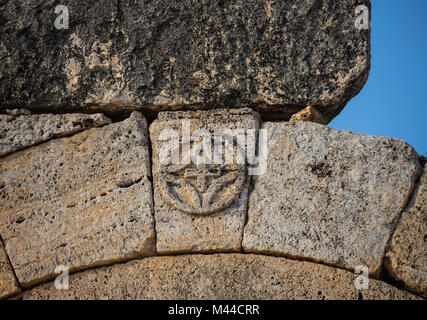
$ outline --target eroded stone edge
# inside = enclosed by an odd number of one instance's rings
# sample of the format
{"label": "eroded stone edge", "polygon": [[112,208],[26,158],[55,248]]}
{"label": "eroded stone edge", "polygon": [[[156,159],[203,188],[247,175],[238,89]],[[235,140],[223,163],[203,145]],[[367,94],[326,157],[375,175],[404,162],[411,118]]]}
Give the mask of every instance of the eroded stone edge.
{"label": "eroded stone edge", "polygon": [[73,130],[64,132],[55,133],[51,137],[39,140],[27,145],[17,147],[14,149],[4,153],[0,153],[0,159],[11,155],[15,153],[49,142],[49,141],[72,136],[85,131],[89,130],[93,128],[100,128],[108,125],[114,122],[108,117],[101,112],[85,114],[80,113],[76,112],[75,113],[59,114],[50,113],[40,114],[33,114],[29,113],[27,109],[15,109],[13,110],[5,110],[10,112],[5,114],[14,117],[13,120],[21,116],[44,115],[53,115],[51,116],[60,115],[64,116],[69,115],[86,115],[93,120],[93,124]]}
{"label": "eroded stone edge", "polygon": [[406,283],[404,279],[400,277],[398,270],[394,270],[392,263],[393,248],[392,244],[395,234],[398,230],[400,224],[401,224],[404,213],[409,213],[413,207],[416,203],[418,190],[420,189],[423,183],[422,179],[424,174],[427,172],[427,162],[425,157],[421,156],[419,158],[419,162],[422,169],[414,184],[413,188],[407,200],[405,205],[402,209],[396,221],[395,226],[386,245],[382,259],[381,270],[382,278],[387,277],[388,283],[402,290],[409,292],[413,294],[427,299],[427,294],[420,291],[413,287],[411,283]]}

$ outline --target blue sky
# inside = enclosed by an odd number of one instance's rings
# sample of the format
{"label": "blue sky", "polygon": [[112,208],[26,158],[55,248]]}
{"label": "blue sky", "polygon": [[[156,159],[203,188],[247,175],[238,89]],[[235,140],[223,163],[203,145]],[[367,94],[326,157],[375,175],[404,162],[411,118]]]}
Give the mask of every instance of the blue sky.
{"label": "blue sky", "polygon": [[372,62],[369,80],[359,95],[351,100],[341,114],[329,124],[333,128],[349,130],[368,134],[398,138],[404,140],[415,148],[419,154],[426,156],[427,152],[427,0],[371,0],[372,6],[371,29]]}

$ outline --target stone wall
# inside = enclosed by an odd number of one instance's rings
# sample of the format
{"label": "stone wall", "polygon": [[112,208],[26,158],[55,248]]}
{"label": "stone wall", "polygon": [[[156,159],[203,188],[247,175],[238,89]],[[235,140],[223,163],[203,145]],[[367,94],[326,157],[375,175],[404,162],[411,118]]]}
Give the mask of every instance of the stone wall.
{"label": "stone wall", "polygon": [[[67,27],[57,28],[59,0],[1,1],[0,13],[0,298],[20,299],[423,299],[427,297],[426,214],[427,167],[424,160],[404,141],[332,129],[326,126],[364,86],[370,70],[370,0],[201,0],[105,1],[67,0]],[[57,282],[69,273],[69,289],[59,288]]]}
{"label": "stone wall", "polygon": [[[320,124],[304,121],[282,122],[261,122],[258,114],[249,109],[220,109],[209,111],[163,112],[149,127],[142,113],[134,112],[125,120],[114,122],[100,114],[31,115],[28,111],[16,110],[0,116],[2,132],[1,142],[3,155],[0,159],[0,233],[2,240],[1,297],[9,297],[23,291],[19,298],[114,298],[122,299],[145,298],[167,298],[358,299],[409,299],[426,296],[426,183],[427,169],[412,147],[399,140],[332,129]],[[183,143],[187,122],[190,136],[205,128],[208,133],[239,129],[258,137],[257,154],[267,151],[265,171],[254,176],[250,163],[217,164],[205,165],[165,163],[166,155],[181,161],[185,156]],[[71,274],[69,290],[57,290],[53,283],[60,265],[66,266]],[[357,290],[354,286],[358,266],[366,267],[370,276],[369,290]],[[176,132],[178,143],[167,149],[164,129]],[[244,148],[250,149],[248,133]],[[194,141],[190,141],[190,151],[194,153]]]}

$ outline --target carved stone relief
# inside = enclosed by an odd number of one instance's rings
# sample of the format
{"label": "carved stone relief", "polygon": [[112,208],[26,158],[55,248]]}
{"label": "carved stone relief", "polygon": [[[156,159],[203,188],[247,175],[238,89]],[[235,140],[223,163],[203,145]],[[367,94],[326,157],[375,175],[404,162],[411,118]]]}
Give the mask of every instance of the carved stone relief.
{"label": "carved stone relief", "polygon": [[[244,157],[246,144],[238,141],[239,137],[225,137],[218,150],[215,140],[219,132],[234,132],[241,133],[247,130],[258,130],[260,121],[256,113],[249,109],[227,110],[206,111],[164,112],[150,125],[150,136],[152,141],[155,215],[157,236],[157,251],[161,254],[176,252],[191,252],[240,251],[244,223],[246,219],[246,213],[249,178]],[[227,148],[226,141],[231,141],[232,149]]]}

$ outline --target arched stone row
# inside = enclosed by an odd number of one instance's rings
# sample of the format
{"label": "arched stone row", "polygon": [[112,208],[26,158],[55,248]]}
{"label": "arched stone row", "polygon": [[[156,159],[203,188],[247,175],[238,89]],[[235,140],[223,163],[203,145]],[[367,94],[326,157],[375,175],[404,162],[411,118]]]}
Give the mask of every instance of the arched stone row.
{"label": "arched stone row", "polygon": [[[399,287],[426,296],[425,228],[426,224],[426,174],[423,161],[410,146],[400,140],[365,135],[332,129],[320,124],[299,121],[291,122],[262,123],[258,115],[250,109],[230,110],[220,109],[212,111],[162,112],[149,128],[143,114],[135,112],[126,120],[113,123],[102,115],[0,115],[0,120],[8,129],[1,139],[4,155],[0,159],[0,233],[5,250],[0,247],[0,296],[7,297],[55,279],[58,265],[66,266],[75,279],[94,273],[104,265],[120,264],[98,270],[114,270],[135,259],[142,265],[165,261],[183,261],[188,258],[172,257],[144,258],[157,255],[194,255],[193,265],[211,259],[237,259],[242,262],[309,265],[320,272],[334,272],[345,274],[346,287],[354,277],[353,271],[361,266],[367,269],[372,279],[396,279]],[[163,148],[172,136],[178,144],[189,138],[190,154],[199,142],[215,142],[221,131],[235,134],[232,141],[244,140],[241,150],[246,158],[242,164],[220,164],[227,151],[224,139],[214,164],[162,163],[162,157],[174,148]],[[372,297],[410,297],[387,288],[387,293],[372,293]],[[254,253],[258,255],[204,256],[198,253]],[[271,294],[277,298],[303,298],[302,293],[290,294],[285,292]],[[44,138],[37,126],[40,119],[50,119],[40,125],[53,131]],[[351,297],[343,293],[334,295],[327,285],[321,292],[329,293],[324,297]],[[249,162],[247,157],[252,144],[256,146],[256,156]],[[47,283],[23,295],[30,297],[45,288]],[[311,260],[311,265],[284,259]],[[18,132],[26,132],[24,142],[20,144]],[[233,263],[216,272],[225,272],[234,268]],[[80,129],[68,131],[68,123],[74,124]],[[243,178],[242,187],[236,188],[240,174]],[[190,138],[181,130],[187,124]],[[238,158],[238,149],[234,149],[233,162]],[[269,258],[259,255],[282,256],[286,258]],[[170,136],[161,135],[164,129],[169,129]],[[63,293],[50,293],[45,294],[59,297]],[[198,211],[190,208],[204,208],[203,214]],[[373,280],[379,287],[388,285]],[[264,166],[264,170],[250,170]]]}

